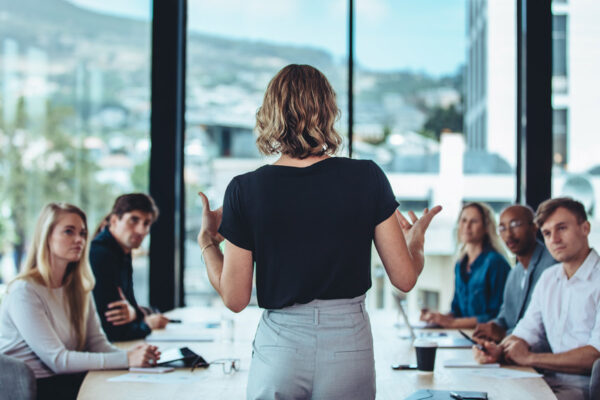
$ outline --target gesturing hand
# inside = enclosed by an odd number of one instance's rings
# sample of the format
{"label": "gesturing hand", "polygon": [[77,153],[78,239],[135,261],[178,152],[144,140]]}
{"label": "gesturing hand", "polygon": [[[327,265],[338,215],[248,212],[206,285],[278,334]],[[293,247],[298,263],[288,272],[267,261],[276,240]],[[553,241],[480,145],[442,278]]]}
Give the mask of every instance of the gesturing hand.
{"label": "gesturing hand", "polygon": [[108,309],[105,313],[108,323],[109,322],[116,326],[124,325],[131,322],[135,320],[137,316],[136,313],[135,308],[129,303],[120,287],[118,287],[119,297],[120,295],[121,300],[115,301],[108,304]]}
{"label": "gesturing hand", "polygon": [[427,208],[424,209],[422,217],[418,219],[413,211],[409,211],[408,215],[413,223],[411,223],[407,220],[400,211],[396,210],[396,217],[403,231],[407,244],[417,244],[422,246],[424,242],[424,235],[432,220],[442,209],[440,205],[434,207],[430,210]]}
{"label": "gesturing hand", "polygon": [[222,207],[215,210],[211,211],[208,199],[204,193],[199,192],[203,207],[201,229],[198,235],[198,243],[202,249],[211,243],[216,245],[224,240],[223,236],[218,233],[218,229],[221,223],[222,217]]}

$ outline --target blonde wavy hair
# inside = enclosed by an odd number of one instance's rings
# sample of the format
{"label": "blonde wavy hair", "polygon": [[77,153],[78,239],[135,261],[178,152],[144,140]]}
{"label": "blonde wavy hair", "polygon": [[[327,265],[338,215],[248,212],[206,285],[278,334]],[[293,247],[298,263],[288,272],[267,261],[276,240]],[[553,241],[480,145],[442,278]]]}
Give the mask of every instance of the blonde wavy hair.
{"label": "blonde wavy hair", "polygon": [[[38,218],[32,243],[28,251],[27,257],[20,273],[15,279],[31,281],[51,288],[51,257],[49,243],[49,238],[57,224],[60,217],[66,214],[75,214],[82,218],[87,232],[87,221],[85,213],[79,208],[73,205],[64,203],[49,203],[42,210]],[[83,254],[79,261],[68,263],[63,281],[64,293],[67,301],[69,318],[77,339],[77,350],[83,350],[85,346],[86,334],[86,323],[88,315],[89,297],[95,284],[95,280],[88,261],[89,244],[86,237]]]}
{"label": "blonde wavy hair", "polygon": [[258,135],[256,142],[260,152],[266,155],[277,154],[289,155],[293,158],[303,159],[310,156],[333,155],[342,143],[342,138],[334,128],[334,124],[341,114],[336,103],[336,94],[325,76],[317,69],[308,65],[291,64],[285,67],[275,75],[268,85],[262,105],[258,110],[256,116],[256,128]]}
{"label": "blonde wavy hair", "polygon": [[463,206],[459,214],[456,227],[456,240],[460,247],[458,253],[458,260],[461,260],[464,256],[466,252],[466,244],[461,242],[458,226],[460,221],[461,216],[464,210],[468,208],[474,208],[478,210],[482,218],[482,221],[485,229],[485,233],[482,244],[484,248],[488,246],[490,247],[507,259],[507,255],[504,249],[503,243],[497,232],[497,227],[493,211],[488,204],[481,202],[470,202],[463,205]]}

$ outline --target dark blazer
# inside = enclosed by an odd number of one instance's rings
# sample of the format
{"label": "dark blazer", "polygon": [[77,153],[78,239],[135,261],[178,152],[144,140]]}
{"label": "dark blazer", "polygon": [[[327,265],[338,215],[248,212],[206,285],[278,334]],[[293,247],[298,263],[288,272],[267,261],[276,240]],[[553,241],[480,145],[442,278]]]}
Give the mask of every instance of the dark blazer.
{"label": "dark blazer", "polygon": [[[93,293],[102,326],[107,336],[110,341],[123,341],[139,339],[147,336],[151,331],[150,327],[144,322],[144,315],[139,307],[134,295],[132,275],[133,273],[131,255],[124,252],[106,227],[92,242],[90,248],[90,262],[96,281]],[[108,322],[104,314],[108,309],[108,304],[121,299],[117,288],[120,287],[129,303],[136,309],[137,318],[130,323],[119,326],[115,326]]]}

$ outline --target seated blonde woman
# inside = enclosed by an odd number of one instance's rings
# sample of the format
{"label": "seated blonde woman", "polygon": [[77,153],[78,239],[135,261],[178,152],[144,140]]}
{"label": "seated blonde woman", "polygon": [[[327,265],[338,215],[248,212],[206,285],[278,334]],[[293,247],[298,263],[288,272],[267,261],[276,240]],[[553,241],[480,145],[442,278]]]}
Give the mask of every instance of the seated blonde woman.
{"label": "seated blonde woman", "polygon": [[497,316],[502,305],[505,284],[511,267],[506,260],[501,240],[497,234],[493,211],[487,204],[480,202],[472,202],[464,205],[457,221],[457,240],[461,246],[455,268],[455,291],[450,313],[444,314],[427,310],[422,311],[421,319],[431,324],[438,325],[444,328],[459,329],[466,329],[475,328],[478,323],[485,323],[493,319]]}
{"label": "seated blonde woman", "polygon": [[49,203],[42,211],[38,219],[33,240],[22,271],[9,286],[0,308],[0,353],[22,360],[32,369],[37,379],[38,399],[75,399],[86,371],[97,369],[115,369],[152,365],[160,356],[156,347],[145,344],[137,346],[127,352],[118,349],[110,344],[101,328],[94,303],[90,293],[94,285],[94,279],[88,263],[88,232],[85,213],[75,206],[62,203]]}

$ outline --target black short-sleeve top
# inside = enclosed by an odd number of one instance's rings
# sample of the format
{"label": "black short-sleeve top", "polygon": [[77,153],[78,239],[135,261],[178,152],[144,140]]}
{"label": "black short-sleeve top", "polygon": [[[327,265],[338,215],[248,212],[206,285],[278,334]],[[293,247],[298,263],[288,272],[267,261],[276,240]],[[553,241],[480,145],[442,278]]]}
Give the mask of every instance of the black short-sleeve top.
{"label": "black short-sleeve top", "polygon": [[252,251],[256,269],[257,300],[260,307],[268,309],[280,309],[297,303],[304,304],[316,299],[331,299],[352,298],[363,294],[371,287],[371,250],[375,227],[393,214],[398,205],[388,180],[382,170],[371,160],[356,160],[340,157],[332,157],[303,168],[286,166],[266,165],[254,171],[235,177],[227,187],[224,200],[222,222],[218,231],[234,245]]}

